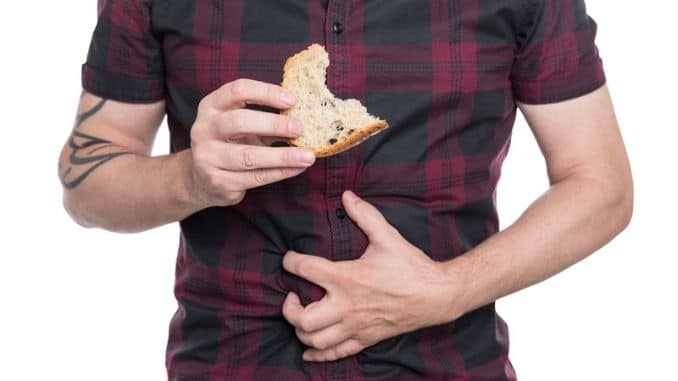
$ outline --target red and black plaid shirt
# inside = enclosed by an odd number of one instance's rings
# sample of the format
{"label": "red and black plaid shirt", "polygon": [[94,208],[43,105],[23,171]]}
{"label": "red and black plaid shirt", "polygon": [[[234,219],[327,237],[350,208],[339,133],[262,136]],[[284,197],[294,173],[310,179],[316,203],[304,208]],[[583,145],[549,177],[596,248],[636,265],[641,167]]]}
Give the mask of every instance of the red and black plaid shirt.
{"label": "red and black plaid shirt", "polygon": [[281,314],[282,301],[289,291],[297,292],[305,303],[322,297],[321,289],[282,270],[281,258],[288,249],[338,260],[357,259],[367,246],[366,236],[341,210],[340,194],[349,188],[378,207],[403,236],[434,259],[442,262],[463,254],[499,230],[494,194],[516,114],[516,102],[543,103],[560,101],[590,92],[605,83],[602,67],[594,42],[596,25],[587,15],[583,0],[526,0],[504,1],[456,0],[212,0],[99,0],[99,21],[82,75],[85,90],[103,97],[130,102],[166,101],[172,152],[190,148],[189,134],[200,99],[223,84],[242,77],[280,84],[284,59],[313,43],[322,43],[330,54],[327,85],[337,96],[360,98],[371,112],[389,121],[391,127],[348,152],[322,160],[298,177],[249,191],[241,204],[231,207],[205,209],[181,222],[182,234],[176,269],[176,296],[180,306],[171,322],[167,356],[168,378],[177,381],[268,380],[515,380],[508,356],[508,331],[491,304],[470,313],[455,322],[394,337],[364,350],[360,355],[329,363],[305,363],[301,355],[304,347]]}

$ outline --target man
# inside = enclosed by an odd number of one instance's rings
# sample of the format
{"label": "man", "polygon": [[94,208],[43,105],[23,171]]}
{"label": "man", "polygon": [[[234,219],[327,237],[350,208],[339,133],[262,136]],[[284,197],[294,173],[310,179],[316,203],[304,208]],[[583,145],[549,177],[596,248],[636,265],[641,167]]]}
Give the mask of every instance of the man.
{"label": "man", "polygon": [[[628,224],[632,207],[631,175],[594,41],[596,27],[581,0],[545,0],[493,1],[455,0],[405,1],[272,0],[268,1],[109,0],[99,2],[99,19],[83,74],[84,89],[76,125],[59,161],[66,210],[82,225],[132,233],[180,220],[182,233],[177,264],[175,293],[180,306],[171,323],[167,355],[168,377],[172,380],[515,380],[508,356],[508,332],[493,308],[495,299],[541,281],[578,261],[608,242]],[[371,112],[389,121],[390,128],[346,153],[318,160],[307,149],[264,145],[298,135],[305,126],[276,112],[294,104],[293,96],[279,86],[284,59],[314,42],[324,44],[331,58],[327,81],[335,95],[361,99]],[[526,117],[546,159],[551,186],[513,225],[499,233],[494,194],[518,106]],[[148,157],[155,134],[165,113],[171,131],[171,155]]]}

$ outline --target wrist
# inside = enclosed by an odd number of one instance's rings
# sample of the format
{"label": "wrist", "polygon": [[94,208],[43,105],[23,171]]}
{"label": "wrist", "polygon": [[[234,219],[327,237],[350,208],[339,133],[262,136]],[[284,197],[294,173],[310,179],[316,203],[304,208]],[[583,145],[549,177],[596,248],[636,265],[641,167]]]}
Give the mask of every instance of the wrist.
{"label": "wrist", "polygon": [[177,187],[175,192],[177,201],[184,209],[189,210],[189,215],[206,208],[210,206],[199,194],[196,190],[195,179],[193,169],[193,158],[191,149],[187,149],[174,154],[179,166],[177,180],[175,183]]}
{"label": "wrist", "polygon": [[470,300],[472,277],[469,276],[470,271],[464,258],[460,257],[446,262],[439,262],[440,272],[443,279],[440,283],[441,284],[442,302],[444,317],[443,315],[444,322],[448,322],[455,321],[463,315],[471,310],[472,303]]}

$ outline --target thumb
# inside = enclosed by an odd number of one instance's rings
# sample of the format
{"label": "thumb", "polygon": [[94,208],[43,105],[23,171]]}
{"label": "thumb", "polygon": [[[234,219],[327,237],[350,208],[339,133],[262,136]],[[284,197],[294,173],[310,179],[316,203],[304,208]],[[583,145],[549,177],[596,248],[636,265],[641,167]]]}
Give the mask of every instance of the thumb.
{"label": "thumb", "polygon": [[367,236],[371,242],[376,241],[391,233],[391,227],[379,210],[371,204],[358,197],[355,193],[347,190],[342,194],[342,202],[346,211],[349,216],[360,228]]}

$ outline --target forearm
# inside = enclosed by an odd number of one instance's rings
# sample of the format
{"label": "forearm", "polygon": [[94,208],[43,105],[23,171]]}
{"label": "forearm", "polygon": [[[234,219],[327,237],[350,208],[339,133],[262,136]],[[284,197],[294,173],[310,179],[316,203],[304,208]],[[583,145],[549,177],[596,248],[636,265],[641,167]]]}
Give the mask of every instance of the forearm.
{"label": "forearm", "polygon": [[451,310],[451,320],[464,313],[489,303],[501,297],[539,282],[559,272],[590,254],[608,242],[627,225],[631,215],[632,201],[631,185],[622,183],[615,187],[607,182],[584,176],[571,176],[552,186],[545,194],[535,201],[513,225],[487,240],[466,254],[443,265],[449,277],[461,280],[461,294]]}
{"label": "forearm", "polygon": [[296,120],[279,114],[243,109],[244,104],[251,103],[282,109],[290,108],[295,102],[293,95],[279,86],[251,80],[241,79],[226,84],[203,98],[199,104],[195,121],[191,128],[191,149],[163,157],[149,157],[157,129],[165,113],[164,101],[146,104],[134,104],[110,101],[85,92],[81,98],[75,125],[61,153],[59,160],[59,175],[64,188],[64,205],[71,216],[81,225],[123,232],[140,231],[183,219],[198,211],[211,206],[232,206],[242,201],[247,190],[277,182],[300,174],[315,162],[315,154],[309,149],[293,147],[285,148],[269,147],[261,144],[260,137],[276,137],[287,139],[299,137],[304,127]]}
{"label": "forearm", "polygon": [[168,223],[181,220],[202,208],[192,198],[190,192],[190,149],[175,154],[157,157],[150,157],[129,153],[122,154],[102,164],[89,174],[75,187],[66,186],[69,180],[78,180],[74,175],[62,177],[65,186],[64,197],[64,204],[68,212],[79,224],[89,227],[97,227],[120,232],[133,232],[147,230]]}

